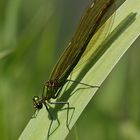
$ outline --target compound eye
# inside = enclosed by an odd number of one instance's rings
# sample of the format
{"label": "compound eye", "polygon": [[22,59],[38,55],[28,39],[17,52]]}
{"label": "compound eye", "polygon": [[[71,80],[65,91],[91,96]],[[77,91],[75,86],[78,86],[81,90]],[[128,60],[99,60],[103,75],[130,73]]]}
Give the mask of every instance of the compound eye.
{"label": "compound eye", "polygon": [[37,104],[36,108],[39,109],[40,109],[44,106],[42,105],[44,104],[41,103]]}
{"label": "compound eye", "polygon": [[39,109],[41,109],[43,106],[42,102],[38,96],[34,96],[33,99],[34,108]]}
{"label": "compound eye", "polygon": [[39,97],[38,96],[34,96],[33,99],[34,102],[38,102],[39,101]]}

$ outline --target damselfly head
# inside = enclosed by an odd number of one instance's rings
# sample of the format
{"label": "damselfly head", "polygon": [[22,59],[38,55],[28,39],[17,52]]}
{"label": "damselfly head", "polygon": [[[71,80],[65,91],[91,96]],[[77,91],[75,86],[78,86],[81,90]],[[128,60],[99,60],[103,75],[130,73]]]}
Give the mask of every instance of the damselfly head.
{"label": "damselfly head", "polygon": [[41,109],[43,106],[42,100],[37,96],[34,96],[33,99],[34,108],[39,109]]}

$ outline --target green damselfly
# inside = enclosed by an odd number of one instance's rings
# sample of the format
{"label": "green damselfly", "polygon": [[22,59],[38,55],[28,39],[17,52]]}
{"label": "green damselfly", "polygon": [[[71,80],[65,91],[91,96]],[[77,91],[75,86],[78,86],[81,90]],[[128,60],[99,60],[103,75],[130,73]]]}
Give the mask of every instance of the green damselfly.
{"label": "green damselfly", "polygon": [[[45,82],[43,89],[42,95],[41,97],[35,96],[33,98],[34,107],[38,110],[40,110],[43,106],[44,105],[50,116],[51,120],[50,126],[48,132],[48,136],[46,137],[49,137],[51,127],[53,120],[53,116],[50,111],[48,105],[49,104],[67,104],[68,107],[67,112],[67,120],[66,124],[68,128],[68,122],[69,106],[69,102],[52,102],[51,99],[56,99],[58,96],[63,87],[66,83],[68,81],[73,81],[68,79],[68,78],[74,69],[77,65],[79,61],[82,57],[87,48],[88,44],[93,36],[99,28],[102,20],[105,14],[112,5],[113,4],[115,0],[94,0],[90,5],[84,15],[81,19],[80,23],[77,30],[68,46],[64,52],[61,56],[59,60],[56,64],[50,76],[49,80]],[[90,87],[96,88],[100,87],[98,86],[92,86]],[[82,83],[78,83],[83,84],[89,86],[89,85]]]}

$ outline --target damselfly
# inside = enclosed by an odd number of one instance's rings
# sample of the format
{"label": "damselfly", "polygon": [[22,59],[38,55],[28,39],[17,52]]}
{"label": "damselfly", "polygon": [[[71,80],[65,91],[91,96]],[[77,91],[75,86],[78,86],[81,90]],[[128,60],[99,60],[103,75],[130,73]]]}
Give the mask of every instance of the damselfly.
{"label": "damselfly", "polygon": [[[45,82],[43,89],[42,95],[41,97],[35,96],[33,98],[34,107],[38,110],[40,110],[43,106],[44,105],[49,114],[51,119],[51,123],[48,132],[48,136],[49,138],[50,130],[53,120],[53,116],[51,113],[47,104],[67,104],[68,107],[67,112],[67,116],[68,116],[69,110],[69,102],[52,102],[51,99],[56,99],[58,96],[61,90],[68,80],[68,78],[82,57],[87,48],[88,44],[93,36],[99,28],[102,20],[105,14],[112,5],[114,2],[114,0],[93,0],[95,1],[91,3],[83,17],[81,19],[80,23],[76,32],[74,36],[68,46],[64,52],[61,56],[59,60],[56,64],[50,76],[49,80]],[[68,117],[67,119],[66,123],[68,127]],[[91,86],[97,88],[99,87],[97,86]]]}

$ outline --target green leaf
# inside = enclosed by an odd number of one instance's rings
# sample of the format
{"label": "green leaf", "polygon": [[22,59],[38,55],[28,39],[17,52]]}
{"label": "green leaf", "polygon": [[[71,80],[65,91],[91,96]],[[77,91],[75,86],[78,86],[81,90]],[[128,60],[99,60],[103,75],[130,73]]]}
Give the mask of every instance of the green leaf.
{"label": "green leaf", "polygon": [[[79,79],[82,75],[81,82],[92,85],[101,85],[102,83],[117,63],[124,54],[132,44],[138,37],[140,33],[139,29],[140,21],[140,7],[139,9],[140,1],[138,0],[128,0],[117,10],[111,34],[106,38],[104,42],[101,43],[101,48],[93,58],[94,62],[90,60],[84,67],[81,72],[77,71],[72,75],[72,79]],[[64,87],[59,100],[64,101],[68,101],[71,107],[69,115],[69,123],[70,121],[69,128],[71,129],[81,114],[84,109],[91,99],[97,90],[97,88],[93,88],[82,85],[75,83],[69,83]],[[39,112],[36,118],[30,120],[19,139],[22,140],[42,140],[47,139],[47,134],[50,123],[49,115],[45,108],[42,108]],[[57,140],[61,140],[65,139],[69,132],[66,126],[67,110],[67,106],[58,106],[53,109],[51,106],[50,111],[53,111],[53,115],[54,119],[53,124],[51,128],[51,132],[53,132],[48,139]]]}

